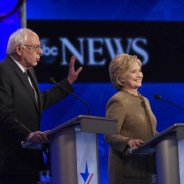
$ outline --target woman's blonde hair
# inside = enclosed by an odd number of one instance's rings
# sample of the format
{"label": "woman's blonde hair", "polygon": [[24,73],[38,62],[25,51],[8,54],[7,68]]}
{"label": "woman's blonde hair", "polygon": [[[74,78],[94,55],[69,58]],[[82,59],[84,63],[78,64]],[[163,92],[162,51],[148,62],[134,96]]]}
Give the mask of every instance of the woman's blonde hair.
{"label": "woman's blonde hair", "polygon": [[122,76],[129,68],[133,63],[138,63],[138,64],[141,68],[142,64],[141,61],[137,58],[138,57],[134,55],[122,54],[118,54],[120,55],[116,55],[116,57],[110,62],[109,69],[109,73],[110,79],[112,83],[117,90],[120,90],[124,88],[124,82],[122,78]]}

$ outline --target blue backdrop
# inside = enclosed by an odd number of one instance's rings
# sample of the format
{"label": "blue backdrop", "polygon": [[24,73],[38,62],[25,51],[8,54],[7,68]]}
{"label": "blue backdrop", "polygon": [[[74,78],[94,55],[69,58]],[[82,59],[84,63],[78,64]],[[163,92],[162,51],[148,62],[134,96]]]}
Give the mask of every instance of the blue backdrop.
{"label": "blue backdrop", "polygon": [[[180,0],[123,0],[125,1],[117,0],[108,1],[104,0],[99,0],[87,1],[83,0],[79,1],[75,0],[27,0],[27,19],[30,20],[40,19],[69,20],[104,20],[135,21],[184,21],[184,1]],[[175,123],[184,122],[184,111],[176,108],[162,101],[155,100],[154,95],[158,94],[180,106],[184,106],[184,96],[183,91],[184,87],[184,83],[173,83],[169,82],[165,83],[143,83],[143,85],[140,89],[140,92],[149,99],[152,107],[152,109],[156,116],[158,121],[158,125],[157,129],[161,131]],[[110,83],[75,83],[74,85],[75,93],[90,104],[91,115],[98,116],[105,116],[105,107],[108,100],[115,92],[115,90]],[[70,96],[47,110],[43,113],[42,124],[42,130],[50,129],[70,119],[79,114],[87,114],[87,107],[79,101]],[[17,12],[5,19],[0,18],[0,28],[1,32],[0,37],[0,59],[2,59],[5,55],[6,46],[9,35],[15,30],[20,27],[20,21],[19,12]],[[108,145],[104,142],[103,135],[99,135],[100,176],[101,184],[107,184],[107,163]],[[0,10],[0,16],[1,16],[10,11],[17,2],[17,0],[1,1]],[[44,90],[51,86],[47,83],[40,83],[39,85],[41,90]],[[178,71],[173,71],[170,75],[174,75]],[[181,79],[184,81],[184,77],[181,72]],[[165,66],[165,70],[167,70],[167,66]],[[154,82],[154,76],[156,73],[152,77]],[[72,30],[75,31],[75,26]],[[53,35],[55,28],[53,28]]]}

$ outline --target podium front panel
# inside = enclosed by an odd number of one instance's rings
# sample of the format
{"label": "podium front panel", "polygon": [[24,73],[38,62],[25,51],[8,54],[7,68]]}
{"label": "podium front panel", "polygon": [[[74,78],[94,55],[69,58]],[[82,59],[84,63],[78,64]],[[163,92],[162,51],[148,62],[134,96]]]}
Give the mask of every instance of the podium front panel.
{"label": "podium front panel", "polygon": [[182,140],[178,140],[178,150],[179,164],[180,178],[180,184],[183,184],[184,182],[184,139],[180,139]]}
{"label": "podium front panel", "polygon": [[53,184],[83,184],[85,183],[96,184],[100,183],[99,182],[98,156],[97,135],[98,134],[89,132],[82,132],[79,126],[73,126],[65,128],[65,130],[58,133],[56,137],[52,140],[51,149],[51,176]]}
{"label": "podium front panel", "polygon": [[77,182],[77,178],[76,155],[75,133],[75,127],[69,127],[64,130],[65,131],[60,132],[60,134],[58,133],[56,137],[52,139],[51,146],[50,145],[51,151],[51,176],[52,184],[78,184]]}
{"label": "podium front panel", "polygon": [[179,171],[178,156],[178,142],[176,138],[171,136],[169,137],[166,138],[168,139],[163,140],[156,145],[156,169],[158,181],[158,184],[181,184],[180,181]]}
{"label": "podium front panel", "polygon": [[97,137],[95,133],[83,132],[81,132],[79,128],[77,129],[76,127],[76,144],[77,170],[78,180],[78,184],[90,183],[91,184],[97,184],[99,183],[98,172],[98,158]]}

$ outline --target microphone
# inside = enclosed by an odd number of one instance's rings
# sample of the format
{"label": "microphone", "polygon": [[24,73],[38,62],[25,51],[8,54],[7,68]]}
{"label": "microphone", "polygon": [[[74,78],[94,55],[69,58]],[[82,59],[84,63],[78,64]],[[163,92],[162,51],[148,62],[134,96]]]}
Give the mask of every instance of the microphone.
{"label": "microphone", "polygon": [[56,82],[54,78],[50,77],[49,80],[50,82],[56,85],[62,89],[66,91],[70,94],[75,98],[79,100],[87,106],[88,111],[87,115],[90,115],[90,107],[88,103],[73,93],[60,84],[61,83]]}
{"label": "microphone", "polygon": [[163,98],[158,94],[154,95],[155,99],[164,101],[165,102],[179,109],[184,111],[184,108],[175,104],[174,103]]}

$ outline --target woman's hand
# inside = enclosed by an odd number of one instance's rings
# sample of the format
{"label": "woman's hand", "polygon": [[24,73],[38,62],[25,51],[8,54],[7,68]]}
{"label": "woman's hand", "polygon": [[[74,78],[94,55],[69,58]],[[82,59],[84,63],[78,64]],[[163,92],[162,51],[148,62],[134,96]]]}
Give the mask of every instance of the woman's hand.
{"label": "woman's hand", "polygon": [[137,148],[141,146],[143,143],[144,145],[144,141],[143,141],[139,139],[129,139],[127,142],[128,146],[131,148]]}

